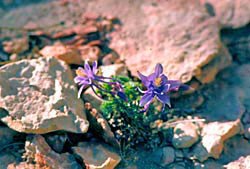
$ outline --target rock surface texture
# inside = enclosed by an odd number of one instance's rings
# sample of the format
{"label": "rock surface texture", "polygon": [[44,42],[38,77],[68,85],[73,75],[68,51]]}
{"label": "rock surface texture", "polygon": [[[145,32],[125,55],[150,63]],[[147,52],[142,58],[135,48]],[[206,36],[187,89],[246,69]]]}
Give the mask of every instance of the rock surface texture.
{"label": "rock surface texture", "polygon": [[24,60],[19,62],[8,64],[0,68],[0,107],[8,111],[8,115],[0,118],[5,123],[11,128],[19,132],[32,133],[46,133],[58,130],[64,130],[77,133],[85,133],[88,129],[89,125],[85,113],[83,103],[81,100],[77,99],[77,89],[73,81],[72,73],[68,66],[61,61],[53,58],[42,58],[34,60]]}

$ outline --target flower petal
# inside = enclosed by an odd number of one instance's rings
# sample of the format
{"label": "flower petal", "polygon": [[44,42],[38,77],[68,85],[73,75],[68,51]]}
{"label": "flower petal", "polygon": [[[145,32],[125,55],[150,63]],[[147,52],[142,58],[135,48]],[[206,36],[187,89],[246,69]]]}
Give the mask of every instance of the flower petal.
{"label": "flower petal", "polygon": [[148,77],[145,76],[138,71],[138,74],[140,79],[145,87],[148,87],[150,83],[149,82]]}
{"label": "flower petal", "polygon": [[89,79],[81,76],[77,76],[74,78],[74,82],[80,84],[88,83],[89,81],[87,80]]}
{"label": "flower petal", "polygon": [[157,65],[155,67],[155,74],[157,78],[160,74],[164,73],[163,72],[163,68],[161,64],[157,63]]}
{"label": "flower petal", "polygon": [[144,94],[141,99],[139,105],[142,106],[143,106],[151,102],[154,97],[154,94],[150,92],[148,92]]}
{"label": "flower petal", "polygon": [[176,80],[169,80],[168,82],[170,85],[169,91],[177,91],[182,84],[180,81]]}
{"label": "flower petal", "polygon": [[84,69],[87,75],[88,76],[93,74],[90,66],[87,60],[86,62],[85,60]]}
{"label": "flower petal", "polygon": [[95,75],[97,73],[97,69],[98,65],[97,61],[94,61],[92,65],[92,71]]}
{"label": "flower petal", "polygon": [[160,94],[156,95],[157,99],[164,104],[166,104],[170,107],[171,107],[170,100],[170,98],[167,94],[163,93],[165,94]]}

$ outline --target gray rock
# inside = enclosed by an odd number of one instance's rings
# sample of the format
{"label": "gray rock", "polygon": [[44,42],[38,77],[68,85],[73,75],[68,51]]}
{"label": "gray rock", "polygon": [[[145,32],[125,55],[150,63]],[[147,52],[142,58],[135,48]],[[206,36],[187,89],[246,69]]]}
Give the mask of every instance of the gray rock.
{"label": "gray rock", "polygon": [[162,165],[160,166],[165,167],[170,164],[174,162],[175,158],[175,149],[174,151],[173,147],[167,146],[168,147],[157,148],[159,149],[155,150],[150,154],[147,155],[149,155],[148,158],[151,162],[152,161],[157,164]]}
{"label": "gray rock", "polygon": [[0,139],[1,137],[0,142],[0,149],[4,146],[8,144],[13,142],[14,136],[16,136],[18,133],[13,130],[11,130],[11,129],[7,127],[2,127],[1,125],[0,130]]}
{"label": "gray rock", "polygon": [[172,144],[176,147],[174,148],[188,148],[192,146],[193,144],[197,142],[199,138],[198,131],[198,127],[192,123],[190,122],[188,123],[180,123],[175,126],[174,131],[174,135],[172,140]]}
{"label": "gray rock", "polygon": [[248,76],[250,72],[250,64],[246,64],[239,66],[234,64],[225,70],[218,76],[217,80],[208,87],[203,89],[202,92],[206,99],[205,103],[199,108],[198,114],[204,118],[209,121],[233,121],[241,117],[244,111],[250,108],[250,90],[249,86],[250,82],[250,78]]}
{"label": "gray rock", "polygon": [[19,132],[32,133],[46,133],[58,130],[64,130],[77,133],[85,133],[88,129],[89,124],[86,118],[84,110],[83,102],[77,98],[77,89],[73,81],[72,73],[68,66],[65,63],[54,58],[38,58],[40,59],[26,60],[8,64],[0,68],[0,107],[8,111],[9,115],[0,118],[5,123],[11,128]]}

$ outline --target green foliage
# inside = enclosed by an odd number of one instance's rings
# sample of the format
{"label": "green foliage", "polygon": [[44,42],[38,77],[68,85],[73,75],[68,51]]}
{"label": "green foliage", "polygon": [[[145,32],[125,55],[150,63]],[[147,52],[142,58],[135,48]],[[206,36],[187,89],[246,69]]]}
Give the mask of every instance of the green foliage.
{"label": "green foliage", "polygon": [[[123,84],[124,91],[127,97],[127,102],[121,99],[110,94],[105,95],[107,101],[103,102],[101,106],[101,110],[104,116],[108,121],[114,133],[116,138],[121,142],[125,143],[126,145],[133,146],[137,145],[141,143],[147,143],[151,141],[154,136],[150,127],[151,123],[160,118],[161,113],[156,110],[152,104],[147,112],[143,112],[141,106],[140,108],[139,103],[141,96],[140,92],[138,91],[138,87],[143,88],[139,82],[135,82],[131,80],[127,77],[116,77],[117,80]],[[107,85],[103,86],[106,90],[111,90],[110,86]]]}

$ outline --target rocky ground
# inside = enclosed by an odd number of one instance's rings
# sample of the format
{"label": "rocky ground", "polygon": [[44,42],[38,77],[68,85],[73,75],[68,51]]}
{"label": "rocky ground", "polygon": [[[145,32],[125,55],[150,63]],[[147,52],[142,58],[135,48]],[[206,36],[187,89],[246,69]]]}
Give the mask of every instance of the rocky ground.
{"label": "rocky ground", "polygon": [[[250,169],[250,24],[250,4],[248,0],[223,1],[207,0],[172,0],[166,1],[132,0],[106,0],[80,1],[76,0],[40,1],[35,3],[28,0],[22,2],[11,0],[4,0],[0,5],[0,148],[0,169],[21,169],[25,168],[48,169],[90,168],[101,169],[122,168],[156,169],[160,168],[179,169],[218,169],[222,168],[233,169]],[[105,76],[118,75],[136,76],[137,70],[148,75],[154,68],[156,63],[161,63],[166,73],[170,79],[177,79],[195,88],[193,92],[182,96],[173,96],[173,106],[178,113],[172,118],[178,121],[171,126],[172,130],[168,140],[160,146],[151,150],[139,148],[129,152],[121,151],[108,123],[103,117],[99,109],[101,101],[94,96],[90,91],[86,90],[82,99],[77,99],[77,86],[73,83],[74,71],[78,65],[82,65],[87,58],[91,61],[98,60]],[[169,123],[160,122],[155,125],[158,130],[165,131],[169,130]]]}

